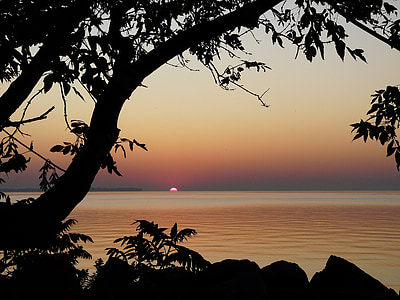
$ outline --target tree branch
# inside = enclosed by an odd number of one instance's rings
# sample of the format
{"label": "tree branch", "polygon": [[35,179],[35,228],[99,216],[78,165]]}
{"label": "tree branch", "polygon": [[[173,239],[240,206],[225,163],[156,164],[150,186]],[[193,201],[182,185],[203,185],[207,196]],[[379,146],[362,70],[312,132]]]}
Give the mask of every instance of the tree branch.
{"label": "tree branch", "polygon": [[32,59],[30,63],[23,69],[21,73],[10,85],[0,98],[0,129],[4,124],[19,107],[25,101],[39,81],[44,72],[50,69],[52,61],[57,58],[63,46],[68,42],[68,38],[75,28],[82,20],[84,16],[90,13],[89,7],[92,1],[89,0],[75,2],[60,15],[59,26],[54,27],[55,29],[50,32],[47,39],[43,41],[43,45]]}
{"label": "tree branch", "polygon": [[48,114],[55,109],[55,106],[50,107],[47,111],[43,113],[39,116],[29,119],[17,121],[8,121],[6,122],[4,127],[19,127],[19,126],[24,124],[33,122],[41,120],[46,119]]}
{"label": "tree branch", "polygon": [[[66,172],[66,170],[53,163],[50,161],[45,157],[36,151],[31,147],[28,146],[24,143],[18,139],[14,136],[12,138],[25,148],[31,152],[33,153],[40,158],[45,161],[48,161],[51,165],[60,170],[64,172]],[[4,129],[1,130],[6,133],[9,137],[10,136],[12,135],[7,131]],[[52,110],[54,108],[53,106]]]}
{"label": "tree branch", "polygon": [[335,4],[335,2],[329,1],[327,1],[328,5],[332,6],[336,11],[346,19],[346,21],[351,23],[367,33],[388,45],[392,48],[396,49],[396,50],[400,51],[400,45],[399,41],[395,42],[384,36],[375,31],[359,21],[352,17],[346,12]]}
{"label": "tree branch", "polygon": [[209,40],[214,37],[218,36],[227,31],[232,30],[238,27],[244,27],[253,28],[258,26],[258,21],[260,16],[281,2],[283,0],[256,0],[241,7],[227,14],[209,21],[198,24],[187,30],[180,32],[139,59],[135,62],[128,65],[125,64],[118,66],[125,71],[119,72],[122,76],[114,76],[113,79],[124,85],[125,95],[127,99],[133,91],[145,78],[171,59],[188,49],[200,43],[200,42]]}

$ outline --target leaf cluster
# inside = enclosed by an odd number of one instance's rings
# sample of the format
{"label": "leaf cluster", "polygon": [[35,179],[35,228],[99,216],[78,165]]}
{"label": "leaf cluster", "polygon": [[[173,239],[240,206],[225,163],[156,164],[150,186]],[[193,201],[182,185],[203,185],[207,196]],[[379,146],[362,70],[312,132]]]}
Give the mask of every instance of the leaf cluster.
{"label": "leaf cluster", "polygon": [[[73,265],[77,265],[78,259],[92,259],[90,253],[83,249],[82,243],[93,242],[90,236],[84,234],[72,233],[69,232],[71,228],[77,221],[74,219],[68,219],[62,223],[57,234],[54,239],[45,245],[38,247],[22,249],[9,249],[0,251],[0,275],[12,276],[13,272],[22,268],[27,264],[33,261],[35,261],[45,256],[51,255],[60,257]],[[18,205],[29,205],[30,201],[26,202],[18,203]]]}
{"label": "leaf cluster", "polygon": [[78,120],[72,120],[71,123],[71,128],[70,132],[74,134],[76,138],[75,142],[71,143],[72,142],[64,142],[63,145],[58,144],[53,146],[50,150],[50,152],[57,152],[61,153],[65,155],[69,154],[73,156],[80,152],[82,149],[84,145],[87,138],[87,134],[89,129],[89,127],[84,121]]}
{"label": "leaf cluster", "polygon": [[[71,128],[70,132],[76,136],[75,142],[68,142],[64,141],[63,144],[58,144],[51,147],[50,152],[56,152],[61,153],[64,155],[68,155],[74,156],[80,152],[84,147],[90,127],[82,120],[71,120]],[[57,174],[54,173],[55,171],[51,164],[46,164],[39,170],[43,172],[40,177],[41,181],[41,188],[45,190],[55,183],[58,178]],[[128,144],[129,150],[133,151],[135,146],[139,147],[148,152],[148,150],[145,144],[139,142],[135,139],[131,140],[127,138],[119,138],[114,145],[114,152],[121,151],[123,152],[124,157],[126,157],[126,150],[125,145]],[[114,173],[119,176],[123,176],[118,170],[116,163],[110,151],[103,159],[100,166],[102,169],[106,169],[110,174]],[[47,180],[47,172],[51,169],[53,172],[50,177],[50,181]]]}
{"label": "leaf cluster", "polygon": [[55,185],[59,178],[56,169],[53,165],[49,160],[46,160],[43,166],[39,169],[40,175],[39,177],[40,181],[39,186],[42,191],[46,191],[52,187],[54,185]]}
{"label": "leaf cluster", "polygon": [[0,36],[0,47],[2,55],[0,57],[0,81],[10,81],[14,78],[25,68],[26,68],[37,50],[37,46],[43,43],[49,36],[54,28],[48,24],[54,24],[58,23],[66,8],[75,1],[63,0],[20,1],[8,0],[4,0],[0,2],[0,26],[2,34]]}
{"label": "leaf cluster", "polygon": [[27,164],[30,160],[30,158],[26,158],[24,154],[21,154],[18,150],[18,145],[15,140],[12,136],[7,136],[0,141],[0,172],[3,172],[7,174],[13,171],[17,173],[25,171],[27,167]]}
{"label": "leaf cluster", "polygon": [[387,86],[386,89],[378,90],[372,96],[371,107],[367,113],[369,117],[366,121],[362,120],[357,123],[351,124],[352,132],[356,132],[353,141],[362,137],[365,143],[369,139],[378,141],[383,145],[387,144],[387,156],[390,156],[394,154],[396,164],[398,171],[400,168],[400,143],[397,138],[397,134],[396,132],[400,125],[400,92],[398,86]]}
{"label": "leaf cluster", "polygon": [[353,59],[360,59],[366,62],[362,49],[352,49],[347,46],[346,38],[348,37],[345,28],[339,23],[338,14],[340,14],[346,18],[346,21],[363,22],[370,33],[379,34],[392,41],[392,45],[399,42],[399,21],[393,18],[397,13],[397,8],[388,2],[372,0],[364,1],[329,1],[307,0],[296,0],[294,8],[288,6],[285,1],[280,8],[276,8],[272,10],[272,15],[275,22],[267,18],[261,21],[264,26],[267,34],[271,33],[272,43],[277,43],[283,48],[283,42],[282,38],[286,38],[298,48],[297,52],[302,51],[307,59],[311,62],[319,53],[323,60],[325,57],[325,46],[328,44],[333,44],[337,54],[344,61],[346,49]]}
{"label": "leaf cluster", "polygon": [[161,228],[158,224],[144,220],[137,220],[132,224],[137,224],[136,229],[138,233],[134,236],[126,236],[115,240],[114,243],[119,243],[122,249],[114,248],[107,248],[107,254],[111,257],[116,257],[126,261],[130,261],[140,269],[140,265],[156,269],[163,269],[173,267],[177,264],[192,272],[200,271],[208,266],[209,262],[204,259],[200,254],[195,251],[179,244],[198,233],[193,229],[187,228],[179,231],[176,223],[172,226],[169,233],[166,233],[167,228]]}
{"label": "leaf cluster", "polygon": [[229,89],[229,83],[237,84],[240,80],[242,76],[243,71],[247,70],[254,69],[258,72],[262,71],[265,72],[271,69],[265,63],[256,61],[247,61],[243,60],[240,64],[233,66],[228,66],[221,75],[217,72],[214,72],[218,75],[216,76],[220,86],[225,89]]}

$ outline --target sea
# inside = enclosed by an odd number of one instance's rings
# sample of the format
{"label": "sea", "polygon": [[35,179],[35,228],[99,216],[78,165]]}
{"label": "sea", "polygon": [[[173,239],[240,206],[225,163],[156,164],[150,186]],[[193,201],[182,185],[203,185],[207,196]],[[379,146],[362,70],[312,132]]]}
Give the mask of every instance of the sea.
{"label": "sea", "polygon": [[92,254],[93,260],[80,262],[81,267],[92,269],[95,260],[99,258],[107,259],[105,248],[118,246],[113,241],[117,238],[136,234],[136,226],[131,224],[137,220],[155,221],[161,227],[170,228],[177,222],[178,229],[191,228],[196,230],[198,234],[181,244],[200,253],[203,257],[212,262],[228,259],[248,259],[254,261],[261,267],[268,265],[275,261],[284,260],[297,263],[307,274],[310,280],[316,272],[323,270],[329,255],[336,255],[352,262],[387,286],[399,292],[400,286],[400,191],[306,192],[224,192],[207,192],[181,191],[175,192],[122,191],[118,192],[90,192],[85,199],[69,216],[79,221],[70,231],[87,234],[93,238],[94,243],[85,244],[84,248]]}

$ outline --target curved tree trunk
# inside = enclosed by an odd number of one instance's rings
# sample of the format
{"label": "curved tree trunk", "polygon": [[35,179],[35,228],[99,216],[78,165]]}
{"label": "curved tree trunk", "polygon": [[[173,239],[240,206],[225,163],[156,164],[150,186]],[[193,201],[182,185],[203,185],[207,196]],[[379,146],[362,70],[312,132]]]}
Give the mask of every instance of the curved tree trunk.
{"label": "curved tree trunk", "polygon": [[97,98],[97,103],[93,113],[87,138],[84,148],[75,156],[67,170],[53,187],[43,194],[30,205],[22,208],[17,208],[12,206],[7,209],[0,208],[0,226],[7,229],[0,231],[0,248],[33,245],[58,231],[58,226],[83,199],[86,195],[104,159],[111,149],[118,137],[119,131],[117,127],[119,115],[124,103],[145,78],[175,56],[183,52],[192,46],[240,26],[249,27],[256,27],[259,16],[276,5],[282,0],[258,0],[247,4],[233,12],[205,23],[199,24],[188,30],[180,33],[131,64],[125,61],[126,57],[121,61],[116,62],[113,72],[113,76],[106,88]]}

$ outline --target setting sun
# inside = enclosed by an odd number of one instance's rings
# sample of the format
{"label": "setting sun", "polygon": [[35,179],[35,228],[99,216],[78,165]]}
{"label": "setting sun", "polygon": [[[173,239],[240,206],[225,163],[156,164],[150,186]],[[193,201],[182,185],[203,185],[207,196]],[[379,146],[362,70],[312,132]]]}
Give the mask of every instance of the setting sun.
{"label": "setting sun", "polygon": [[175,187],[171,187],[169,191],[173,192],[177,192],[179,190]]}

